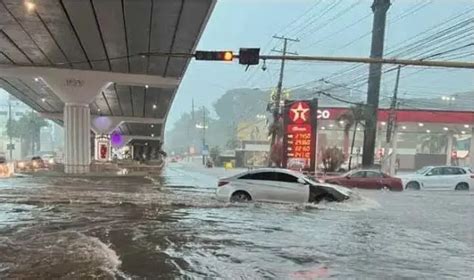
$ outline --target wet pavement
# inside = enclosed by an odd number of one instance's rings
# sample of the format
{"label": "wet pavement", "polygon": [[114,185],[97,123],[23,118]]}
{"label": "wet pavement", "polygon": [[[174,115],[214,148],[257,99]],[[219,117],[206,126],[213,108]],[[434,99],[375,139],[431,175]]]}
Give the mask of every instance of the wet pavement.
{"label": "wet pavement", "polygon": [[474,279],[474,192],[435,191],[415,192],[357,191],[354,197],[344,203],[304,204],[234,204],[218,202],[214,197],[217,178],[236,172],[219,169],[206,169],[196,165],[184,164],[170,164],[161,176],[143,179],[90,178],[84,177],[80,179],[35,177],[0,179],[0,279],[402,279]]}

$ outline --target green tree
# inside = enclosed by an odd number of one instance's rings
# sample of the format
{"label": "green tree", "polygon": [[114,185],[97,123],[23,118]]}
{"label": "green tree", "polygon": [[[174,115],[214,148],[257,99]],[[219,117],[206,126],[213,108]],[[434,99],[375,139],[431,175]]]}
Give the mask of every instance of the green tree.
{"label": "green tree", "polygon": [[367,111],[367,106],[363,104],[359,104],[354,106],[353,106],[348,110],[339,116],[337,119],[338,122],[342,121],[344,128],[344,151],[346,151],[348,146],[349,136],[350,131],[353,127],[353,131],[352,142],[350,147],[349,162],[348,166],[351,170],[351,165],[352,157],[355,141],[357,130],[358,125],[364,126],[364,120],[366,119]]}
{"label": "green tree", "polygon": [[336,147],[328,147],[323,151],[322,156],[322,160],[325,171],[326,172],[333,172],[337,171],[344,161],[344,155],[341,149],[340,149]]}
{"label": "green tree", "polygon": [[18,120],[9,120],[6,125],[7,133],[8,136],[14,138],[20,138],[22,145],[22,151],[23,157],[30,153],[33,154],[41,149],[40,142],[40,132],[42,127],[48,126],[48,123],[44,119],[39,117],[35,112],[29,112],[24,115]]}
{"label": "green tree", "polygon": [[[421,147],[422,151],[426,151],[431,154],[444,153],[445,153],[447,149],[448,139],[449,135],[445,134],[440,135],[428,134],[430,135],[425,135],[421,137]],[[453,147],[457,146],[456,145],[456,138],[453,138]]]}
{"label": "green tree", "polygon": [[212,161],[215,165],[219,165],[219,162],[218,162],[221,151],[219,146],[213,146],[210,150],[209,156],[211,157]]}

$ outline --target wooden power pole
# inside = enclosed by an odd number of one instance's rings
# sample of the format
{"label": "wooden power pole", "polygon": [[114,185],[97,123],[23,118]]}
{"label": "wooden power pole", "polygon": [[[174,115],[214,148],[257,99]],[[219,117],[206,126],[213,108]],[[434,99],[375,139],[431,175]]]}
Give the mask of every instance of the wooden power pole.
{"label": "wooden power pole", "polygon": [[[363,148],[362,165],[365,167],[371,167],[374,163],[374,157],[376,137],[377,121],[377,115],[379,103],[379,96],[381,79],[382,65],[381,63],[371,63],[369,67],[368,87],[367,98],[367,116],[364,134]],[[382,58],[383,56],[386,18],[386,14],[390,5],[390,0],[374,0],[372,7],[374,15],[372,31],[371,58]]]}

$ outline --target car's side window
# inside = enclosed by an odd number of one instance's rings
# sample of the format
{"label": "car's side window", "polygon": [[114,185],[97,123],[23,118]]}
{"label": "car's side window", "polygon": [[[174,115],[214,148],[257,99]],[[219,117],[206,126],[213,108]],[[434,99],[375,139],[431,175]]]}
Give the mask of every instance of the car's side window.
{"label": "car's side window", "polygon": [[457,174],[457,170],[453,168],[449,167],[445,167],[443,168],[442,169],[442,174],[445,175],[455,175]]}
{"label": "car's side window", "polygon": [[449,168],[452,175],[461,175],[466,174],[466,171],[464,169],[456,167],[453,167]]}
{"label": "car's side window", "polygon": [[434,168],[430,170],[427,174],[427,176],[432,176],[443,175],[442,170],[442,168]]}
{"label": "car's side window", "polygon": [[349,176],[355,178],[360,178],[364,177],[365,173],[365,171],[357,171],[359,172],[354,172],[354,173]]}
{"label": "car's side window", "polygon": [[239,178],[239,179],[256,180],[266,180],[275,181],[277,180],[275,172],[261,172],[257,173],[253,173],[247,174]]}
{"label": "car's side window", "polygon": [[292,183],[296,183],[298,182],[298,178],[292,175],[284,173],[276,172],[277,178],[278,181]]}
{"label": "car's side window", "polygon": [[381,173],[373,171],[366,171],[366,177],[369,178],[380,178],[384,176]]}

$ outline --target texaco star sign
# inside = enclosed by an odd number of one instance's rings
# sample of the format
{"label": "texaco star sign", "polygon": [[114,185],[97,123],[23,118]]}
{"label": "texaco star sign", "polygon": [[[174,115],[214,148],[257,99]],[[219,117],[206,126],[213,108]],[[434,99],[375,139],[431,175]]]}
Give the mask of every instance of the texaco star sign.
{"label": "texaco star sign", "polygon": [[305,102],[298,102],[293,104],[290,108],[289,112],[289,116],[292,122],[295,123],[306,123],[310,118],[310,109],[309,105]]}

